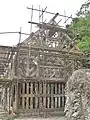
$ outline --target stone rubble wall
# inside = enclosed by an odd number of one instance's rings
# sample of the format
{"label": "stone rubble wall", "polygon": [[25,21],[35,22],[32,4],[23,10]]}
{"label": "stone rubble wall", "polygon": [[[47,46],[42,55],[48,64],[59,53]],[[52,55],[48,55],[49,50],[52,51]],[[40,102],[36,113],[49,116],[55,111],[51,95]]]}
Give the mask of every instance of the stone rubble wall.
{"label": "stone rubble wall", "polygon": [[67,82],[65,92],[66,90],[65,94],[66,92],[66,98],[65,113],[65,119],[68,120],[90,120],[90,69],[82,69],[75,71],[72,75]]}

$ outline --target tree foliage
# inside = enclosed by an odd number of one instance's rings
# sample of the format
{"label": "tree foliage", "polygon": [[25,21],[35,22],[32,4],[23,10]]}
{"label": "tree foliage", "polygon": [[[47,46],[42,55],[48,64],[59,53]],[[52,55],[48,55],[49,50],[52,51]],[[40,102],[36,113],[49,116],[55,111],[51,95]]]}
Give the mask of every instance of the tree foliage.
{"label": "tree foliage", "polygon": [[78,45],[77,43],[78,47],[82,50],[80,51],[86,52],[90,52],[90,0],[88,0],[88,1],[84,3],[81,7],[79,12],[77,13],[77,17],[73,19],[71,25],[69,27],[70,30],[73,31],[74,37],[76,37],[78,41]]}
{"label": "tree foliage", "polygon": [[80,9],[77,14],[77,16],[85,16],[89,14],[90,12],[90,0],[88,0],[83,4],[81,5]]}

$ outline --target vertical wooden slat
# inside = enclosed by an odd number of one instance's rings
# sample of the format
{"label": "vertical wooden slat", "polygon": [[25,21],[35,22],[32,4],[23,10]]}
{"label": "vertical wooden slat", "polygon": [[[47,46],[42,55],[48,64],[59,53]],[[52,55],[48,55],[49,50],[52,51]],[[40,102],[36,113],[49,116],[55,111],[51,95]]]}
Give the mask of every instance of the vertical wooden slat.
{"label": "vertical wooden slat", "polygon": [[60,83],[58,86],[58,92],[60,95]]}
{"label": "vertical wooden slat", "polygon": [[64,87],[65,87],[63,83],[62,85],[62,96],[63,94],[62,101],[62,107],[64,107],[64,98],[65,100],[64,93]]}
{"label": "vertical wooden slat", "polygon": [[[59,96],[60,92],[59,87],[59,83],[57,83],[57,93]],[[57,97],[57,108],[59,108],[59,97]]]}
{"label": "vertical wooden slat", "polygon": [[57,108],[57,97],[55,97],[55,108]]}
{"label": "vertical wooden slat", "polygon": [[39,88],[40,86],[39,90],[39,93],[42,94],[42,84],[41,82]]}
{"label": "vertical wooden slat", "polygon": [[[41,96],[42,92],[42,83],[40,83],[39,88],[39,93]],[[42,108],[42,97],[40,97],[39,100],[39,108]]]}
{"label": "vertical wooden slat", "polygon": [[21,82],[20,84],[20,94],[22,94],[22,89],[23,91],[22,86],[23,86]]}
{"label": "vertical wooden slat", "polygon": [[58,89],[59,96],[58,101],[58,106],[60,109],[60,98],[61,90],[60,92],[61,88],[61,84],[59,82]]}
{"label": "vertical wooden slat", "polygon": [[[38,95],[41,93],[39,93],[40,89],[40,83],[39,82],[37,83],[38,89]],[[40,98],[39,95],[37,99],[38,99],[38,104],[37,108],[39,109],[39,105],[40,107],[39,102],[40,101],[39,98]]]}
{"label": "vertical wooden slat", "polygon": [[48,104],[47,96],[46,99],[46,109]]}
{"label": "vertical wooden slat", "polygon": [[31,82],[29,82],[29,94],[31,94]]}
{"label": "vertical wooden slat", "polygon": [[59,97],[57,97],[57,108],[59,108]]}
{"label": "vertical wooden slat", "polygon": [[47,87],[48,93],[49,95],[50,92],[50,87],[48,82],[48,89]]}
{"label": "vertical wooden slat", "polygon": [[29,95],[29,83],[27,83],[27,95]]}
{"label": "vertical wooden slat", "polygon": [[38,83],[35,83],[35,92],[36,96],[35,99],[36,97],[35,102],[35,108],[39,107],[38,106],[38,96],[37,98],[38,92]]}
{"label": "vertical wooden slat", "polygon": [[50,100],[49,102],[49,97],[47,98],[48,102],[47,101],[48,105],[47,105],[49,109]]}
{"label": "vertical wooden slat", "polygon": [[[50,89],[49,82],[47,86],[47,90],[48,96],[50,91],[49,87]],[[49,109],[49,97],[47,97],[47,106]]]}
{"label": "vertical wooden slat", "polygon": [[33,92],[33,83],[31,83],[31,93],[30,104],[30,108],[33,109],[33,96],[32,98]]}
{"label": "vertical wooden slat", "polygon": [[[10,101],[11,103],[10,96],[10,86],[9,89],[9,111],[11,106]],[[17,104],[17,101],[16,102]]]}
{"label": "vertical wooden slat", "polygon": [[60,96],[58,99],[58,106],[60,109]]}
{"label": "vertical wooden slat", "polygon": [[62,82],[60,85],[60,95],[61,93],[60,98],[60,107],[62,107]]}
{"label": "vertical wooden slat", "polygon": [[23,91],[22,103],[22,107],[24,110],[25,105],[24,107],[24,100],[25,88],[25,83],[23,83],[23,89],[22,93]]}
{"label": "vertical wooden slat", "polygon": [[[29,82],[28,85],[29,88],[28,89],[29,96],[31,93],[31,82]],[[28,109],[30,109],[30,105],[31,97],[29,97],[28,100]]]}
{"label": "vertical wooden slat", "polygon": [[26,109],[28,109],[29,104],[28,100],[29,98],[28,94],[29,96],[29,83],[25,83],[27,84],[27,93],[26,104]]}
{"label": "vertical wooden slat", "polygon": [[28,109],[30,109],[30,102],[31,98],[29,96],[28,101],[28,106],[29,104]]}
{"label": "vertical wooden slat", "polygon": [[7,87],[6,89],[6,106],[7,104]]}
{"label": "vertical wooden slat", "polygon": [[[9,88],[7,88],[7,98],[8,96],[7,103],[7,108],[9,111]],[[2,87],[2,91],[3,93],[3,89]]]}
{"label": "vertical wooden slat", "polygon": [[57,83],[55,83],[55,94],[57,94]]}
{"label": "vertical wooden slat", "polygon": [[50,94],[49,101],[49,108],[51,108],[51,83],[49,83],[49,96]]}
{"label": "vertical wooden slat", "polygon": [[[55,96],[57,93],[57,83],[55,83]],[[57,97],[55,97],[55,108],[57,108]]]}
{"label": "vertical wooden slat", "polygon": [[51,85],[51,108],[53,108],[53,99],[54,95],[53,97],[54,93],[53,89],[54,91],[53,86],[53,82]]}
{"label": "vertical wooden slat", "polygon": [[44,96],[43,100],[44,108],[46,108],[46,83],[44,83],[43,86],[43,92]]}
{"label": "vertical wooden slat", "polygon": [[[48,108],[52,107],[51,106],[51,95],[50,97],[49,95],[48,102]],[[51,93],[51,83],[49,83],[48,86],[48,94],[50,95]]]}

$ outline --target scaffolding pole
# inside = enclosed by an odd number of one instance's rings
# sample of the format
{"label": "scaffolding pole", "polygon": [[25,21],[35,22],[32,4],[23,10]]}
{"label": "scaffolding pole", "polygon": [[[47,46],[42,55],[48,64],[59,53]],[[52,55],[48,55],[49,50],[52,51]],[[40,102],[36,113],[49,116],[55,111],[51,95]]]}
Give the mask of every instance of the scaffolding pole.
{"label": "scaffolding pole", "polygon": [[[43,12],[50,14],[56,15],[56,13],[45,11],[43,9]],[[69,18],[73,18],[70,16],[71,17],[68,16],[59,14],[59,16]],[[33,10],[42,12],[42,10],[38,9],[34,9]],[[31,8],[27,7],[27,9],[33,9]]]}
{"label": "scaffolding pole", "polygon": [[[31,47],[29,42],[29,46],[27,59],[27,76],[29,76],[29,70],[30,58],[30,47]],[[32,4],[31,15],[31,22],[33,18],[33,6]],[[30,25],[30,35],[32,31],[32,22]],[[31,37],[30,38],[31,40]]]}

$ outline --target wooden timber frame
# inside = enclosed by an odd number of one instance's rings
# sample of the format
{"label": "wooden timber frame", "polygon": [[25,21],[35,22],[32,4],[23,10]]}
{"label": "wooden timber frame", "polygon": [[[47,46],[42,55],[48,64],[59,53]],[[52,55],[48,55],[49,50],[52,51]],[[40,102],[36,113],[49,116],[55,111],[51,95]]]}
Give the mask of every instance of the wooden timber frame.
{"label": "wooden timber frame", "polygon": [[[75,69],[78,69],[82,67],[82,65],[80,61],[79,62],[79,57],[82,56],[82,53],[77,53],[79,52],[74,53],[74,49],[75,50],[77,51],[74,45],[73,46],[73,47],[70,46],[73,42],[71,38],[67,35],[67,30],[63,29],[59,26],[56,24],[55,19],[56,18],[58,14],[56,14],[50,21],[49,23],[45,23],[39,24],[35,23],[39,26],[39,30],[34,33],[31,33],[30,37],[29,37],[24,41],[20,44],[19,52],[20,53],[15,56],[13,64],[14,68],[13,69],[14,74],[13,83],[12,98],[11,104],[13,108],[17,113],[17,110],[19,115],[25,115],[29,116],[34,115],[46,116],[51,115],[64,115],[65,95],[65,85],[68,78],[72,73]],[[34,22],[31,22],[31,24],[34,24]]]}
{"label": "wooden timber frame", "polygon": [[[77,60],[80,56],[72,54],[71,55],[64,52],[64,54],[63,56],[63,52],[57,51],[59,50],[49,48],[49,49],[44,48],[40,47],[31,47],[30,50],[29,69],[27,67],[28,62],[26,57],[25,59],[25,56],[27,56],[28,52],[25,53],[25,49],[27,52],[27,49],[22,47],[20,48],[19,69],[20,67],[19,72],[18,91],[18,108],[17,107],[16,110],[18,109],[18,112],[19,114],[23,113],[25,115],[38,115],[42,116],[55,115],[59,115],[64,114],[65,96],[65,84],[68,78],[72,73],[74,69],[76,69],[73,63],[75,64]],[[13,80],[11,98],[11,105],[13,108],[17,105],[16,101],[17,102],[16,98],[17,98],[16,94],[17,90],[17,80],[15,77]],[[50,57],[54,57],[52,58],[56,59],[56,57],[65,62],[62,65],[61,60],[59,64],[58,63],[57,61],[55,64],[55,59],[53,63],[52,62],[53,59],[50,59]],[[38,63],[36,65],[36,63],[38,59]],[[80,66],[78,65],[78,67],[82,67]],[[27,68],[26,70],[24,69]],[[47,51],[48,49],[48,53]],[[22,63],[23,61],[23,65]],[[66,67],[65,65],[66,63]],[[23,70],[22,68],[23,66]]]}
{"label": "wooden timber frame", "polygon": [[[75,41],[74,41],[69,37],[67,33],[68,32],[67,30],[62,28],[56,23],[55,18],[59,15],[57,14],[47,23],[40,23],[40,24],[33,22],[29,22],[32,24],[37,24],[39,28],[35,33],[31,33],[29,37],[21,43],[19,41],[18,47],[14,48],[10,55],[9,65],[6,67],[8,68],[5,75],[4,76],[4,83],[6,84],[2,84],[4,90],[5,104],[6,109],[10,110],[11,106],[15,112],[20,115],[27,116],[35,115],[39,116],[39,115],[44,117],[50,115],[64,115],[65,95],[65,85],[68,79],[71,75],[73,71],[84,67],[83,65],[83,61],[85,61],[87,57],[89,60],[89,57],[78,51],[76,47]],[[10,81],[5,82],[5,79]]]}

